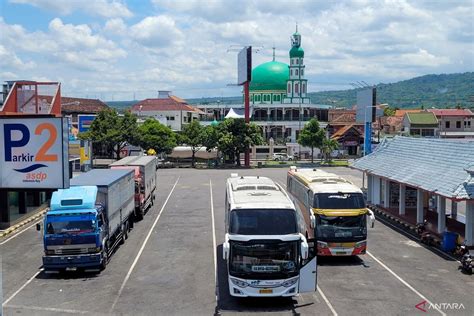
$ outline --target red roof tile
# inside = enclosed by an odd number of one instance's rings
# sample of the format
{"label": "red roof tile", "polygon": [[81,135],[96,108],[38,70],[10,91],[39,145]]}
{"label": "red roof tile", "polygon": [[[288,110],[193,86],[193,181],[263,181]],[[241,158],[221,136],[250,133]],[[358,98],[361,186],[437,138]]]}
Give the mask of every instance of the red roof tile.
{"label": "red roof tile", "polygon": [[420,109],[408,109],[406,110],[396,110],[395,115],[397,117],[402,117],[407,113],[417,113],[423,111]]}
{"label": "red roof tile", "polygon": [[147,99],[141,101],[132,106],[132,111],[139,111],[143,112],[150,111],[184,111],[204,113],[200,110],[192,106],[187,104],[186,101],[174,96],[171,96],[167,98]]}
{"label": "red roof tile", "polygon": [[437,117],[446,116],[473,116],[474,114],[468,109],[428,109],[428,111],[434,113]]}
{"label": "red roof tile", "polygon": [[61,111],[63,114],[74,113],[91,113],[91,114],[99,112],[109,107],[105,103],[98,99],[89,99],[79,98],[65,97],[61,97]]}

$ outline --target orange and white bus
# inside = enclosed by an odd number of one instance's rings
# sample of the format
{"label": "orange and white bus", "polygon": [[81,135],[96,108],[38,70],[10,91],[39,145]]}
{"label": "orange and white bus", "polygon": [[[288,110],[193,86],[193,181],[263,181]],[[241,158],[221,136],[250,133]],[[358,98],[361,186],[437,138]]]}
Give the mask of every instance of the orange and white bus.
{"label": "orange and white bus", "polygon": [[367,247],[367,220],[373,228],[375,220],[374,213],[367,207],[361,190],[351,182],[335,174],[329,173],[319,169],[298,169],[292,165],[287,174],[287,190],[291,195],[295,204],[302,208],[307,227],[311,228],[306,232],[307,238],[314,238],[317,243],[317,256],[351,256],[365,254]]}

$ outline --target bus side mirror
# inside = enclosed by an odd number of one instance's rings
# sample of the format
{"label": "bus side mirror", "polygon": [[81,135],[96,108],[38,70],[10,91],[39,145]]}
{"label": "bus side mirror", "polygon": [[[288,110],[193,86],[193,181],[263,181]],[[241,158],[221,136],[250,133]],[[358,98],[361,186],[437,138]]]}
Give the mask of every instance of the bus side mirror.
{"label": "bus side mirror", "polygon": [[36,224],[36,229],[37,231],[41,231],[41,224],[39,223]]}
{"label": "bus side mirror", "polygon": [[301,236],[301,256],[303,260],[306,260],[308,258],[309,254],[309,246],[307,242],[305,237],[303,236]]}
{"label": "bus side mirror", "polygon": [[223,258],[224,260],[228,260],[230,247],[229,242],[225,241],[223,244]]}
{"label": "bus side mirror", "polygon": [[314,215],[310,209],[310,228],[313,229],[315,228],[316,224],[316,219]]}
{"label": "bus side mirror", "polygon": [[374,228],[375,220],[375,216],[373,211],[369,209],[367,209],[368,211],[370,226],[372,228]]}

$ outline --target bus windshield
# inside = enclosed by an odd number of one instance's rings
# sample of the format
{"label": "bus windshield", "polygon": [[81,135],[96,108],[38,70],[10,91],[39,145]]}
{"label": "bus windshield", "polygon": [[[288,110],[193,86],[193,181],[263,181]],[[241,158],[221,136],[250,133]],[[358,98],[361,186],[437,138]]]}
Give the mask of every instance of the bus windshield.
{"label": "bus windshield", "polygon": [[358,241],[366,238],[367,234],[366,219],[366,215],[352,216],[328,216],[318,215],[316,225],[316,235],[317,239],[322,241],[329,240],[333,241],[337,240],[344,241]]}
{"label": "bus windshield", "polygon": [[313,207],[320,209],[360,209],[365,208],[365,205],[363,195],[360,193],[317,193],[314,197],[314,203]]}
{"label": "bus windshield", "polygon": [[229,269],[230,275],[250,279],[275,279],[286,278],[294,276],[298,273],[298,241],[285,242],[277,241],[260,241],[251,242],[241,242],[231,241]]}
{"label": "bus windshield", "polygon": [[254,235],[281,235],[298,233],[296,214],[295,210],[287,209],[244,209],[240,210],[232,210],[230,217],[230,224],[229,231],[231,234]]}

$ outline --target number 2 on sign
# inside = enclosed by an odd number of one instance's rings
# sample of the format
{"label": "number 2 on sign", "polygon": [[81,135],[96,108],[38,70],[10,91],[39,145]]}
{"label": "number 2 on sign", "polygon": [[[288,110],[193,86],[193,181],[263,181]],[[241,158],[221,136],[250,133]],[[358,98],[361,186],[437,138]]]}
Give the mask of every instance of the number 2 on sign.
{"label": "number 2 on sign", "polygon": [[36,127],[35,131],[35,135],[42,135],[45,130],[49,132],[49,138],[41,147],[37,153],[35,161],[57,161],[58,159],[57,154],[47,154],[47,152],[54,144],[57,138],[57,131],[54,125],[49,123],[41,123]]}

